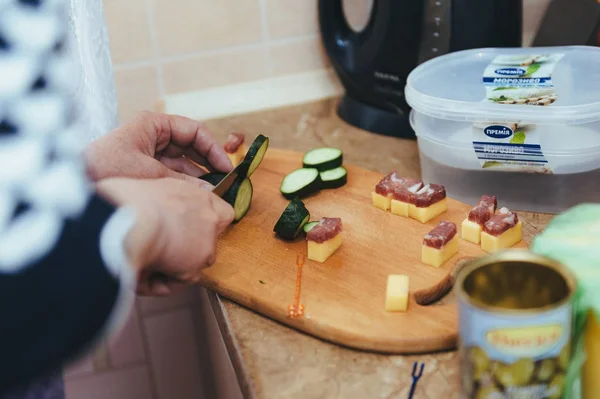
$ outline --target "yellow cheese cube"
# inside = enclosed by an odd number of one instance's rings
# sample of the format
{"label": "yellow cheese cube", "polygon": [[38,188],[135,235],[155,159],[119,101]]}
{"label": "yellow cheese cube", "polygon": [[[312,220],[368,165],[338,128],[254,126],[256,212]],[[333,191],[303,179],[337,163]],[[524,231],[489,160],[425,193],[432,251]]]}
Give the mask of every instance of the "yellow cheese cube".
{"label": "yellow cheese cube", "polygon": [[318,243],[313,241],[308,241],[308,251],[307,255],[308,259],[319,262],[324,262],[341,246],[342,242],[342,234],[340,233],[333,238],[322,243]]}
{"label": "yellow cheese cube", "polygon": [[407,217],[409,216],[409,205],[408,203],[392,199],[391,202],[391,213],[395,214],[396,215]]}
{"label": "yellow cheese cube", "polygon": [[476,244],[480,243],[482,228],[482,226],[466,218],[462,223],[461,228],[461,237],[462,239]]}
{"label": "yellow cheese cube", "polygon": [[484,231],[481,234],[481,248],[485,251],[489,253],[496,252],[503,249],[509,248],[516,244],[522,240],[522,223],[520,220],[515,226],[509,229],[499,236],[493,236],[489,234]]}
{"label": "yellow cheese cube", "polygon": [[385,310],[388,312],[400,311],[405,312],[408,307],[409,281],[409,277],[406,275],[389,275],[388,277],[386,295]]}
{"label": "yellow cheese cube", "polygon": [[411,203],[409,206],[409,213],[410,217],[421,222],[421,223],[425,223],[431,220],[439,215],[443,213],[447,210],[447,204],[446,197],[440,201],[428,207],[422,208],[417,207]]}
{"label": "yellow cheese cube", "polygon": [[375,192],[372,192],[372,197],[373,205],[378,208],[383,210],[386,211],[390,210],[391,202],[391,194],[387,195],[389,196],[384,196],[379,194]]}
{"label": "yellow cheese cube", "polygon": [[422,246],[422,262],[424,263],[438,268],[451,258],[458,253],[459,247],[459,242],[458,235],[455,235],[447,244],[440,249],[436,249],[425,245]]}
{"label": "yellow cheese cube", "polygon": [[226,153],[231,162],[234,167],[238,165],[244,159],[245,155],[245,150],[244,145],[241,145],[235,153]]}

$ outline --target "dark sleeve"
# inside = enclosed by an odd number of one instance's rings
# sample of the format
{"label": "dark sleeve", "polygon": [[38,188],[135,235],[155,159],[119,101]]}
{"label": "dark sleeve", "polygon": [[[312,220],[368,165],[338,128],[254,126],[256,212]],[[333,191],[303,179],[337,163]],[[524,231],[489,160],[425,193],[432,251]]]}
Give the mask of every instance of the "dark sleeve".
{"label": "dark sleeve", "polygon": [[124,245],[125,236],[135,221],[130,209],[116,209],[94,194],[86,177],[81,154],[87,132],[78,130],[72,105],[73,91],[71,84],[77,75],[68,65],[75,60],[69,58],[63,30],[68,24],[68,2],[64,0],[41,1],[7,0],[0,3],[0,126],[0,399],[6,393],[59,370],[68,361],[90,349],[122,324],[127,315],[134,296],[135,271],[128,262]]}
{"label": "dark sleeve", "polygon": [[115,307],[120,289],[120,282],[106,267],[99,248],[99,241],[103,227],[114,211],[113,207],[98,197],[93,197],[80,218],[65,222],[57,242],[49,253],[16,273],[0,273],[0,370],[0,387],[13,387],[17,384],[25,384],[42,375],[59,369],[65,361],[87,349],[105,327]]}

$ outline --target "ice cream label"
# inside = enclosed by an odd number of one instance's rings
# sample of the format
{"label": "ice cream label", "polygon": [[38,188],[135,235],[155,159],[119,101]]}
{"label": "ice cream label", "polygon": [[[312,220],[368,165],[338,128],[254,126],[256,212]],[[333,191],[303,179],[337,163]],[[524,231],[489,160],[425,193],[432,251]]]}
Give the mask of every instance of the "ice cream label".
{"label": "ice cream label", "polygon": [[[552,81],[552,71],[565,54],[511,55],[497,56],[485,69],[482,80],[486,90],[485,102],[500,104],[539,106],[551,105],[559,98]],[[518,121],[484,121],[473,124],[473,147],[483,169],[551,174],[552,170],[542,151],[540,135],[534,124],[522,124]]]}

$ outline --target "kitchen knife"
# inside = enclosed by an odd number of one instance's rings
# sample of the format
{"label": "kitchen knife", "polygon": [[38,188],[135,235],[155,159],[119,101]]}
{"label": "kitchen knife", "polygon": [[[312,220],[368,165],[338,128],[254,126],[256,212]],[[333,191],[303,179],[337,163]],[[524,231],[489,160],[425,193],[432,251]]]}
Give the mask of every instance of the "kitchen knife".
{"label": "kitchen knife", "polygon": [[239,165],[235,168],[229,173],[216,185],[212,191],[216,195],[220,197],[224,197],[223,196],[231,186],[235,180],[238,176],[238,171]]}

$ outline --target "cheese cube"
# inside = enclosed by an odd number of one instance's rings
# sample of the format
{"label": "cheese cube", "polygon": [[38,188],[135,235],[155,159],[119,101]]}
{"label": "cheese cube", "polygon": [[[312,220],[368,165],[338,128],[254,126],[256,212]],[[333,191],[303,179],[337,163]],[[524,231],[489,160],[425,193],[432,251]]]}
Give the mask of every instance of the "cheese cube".
{"label": "cheese cube", "polygon": [[372,192],[372,197],[373,205],[378,208],[383,210],[386,211],[390,210],[392,196],[389,194],[388,196],[384,196],[379,194],[375,192]]}
{"label": "cheese cube", "polygon": [[455,235],[446,245],[439,249],[433,248],[426,245],[422,245],[422,262],[424,263],[438,268],[451,258],[458,253],[459,247],[459,242],[458,235]]}
{"label": "cheese cube", "polygon": [[519,220],[515,226],[507,230],[499,236],[493,236],[484,231],[481,234],[481,248],[485,251],[489,253],[496,252],[503,249],[509,248],[513,246],[522,240],[522,222]]}
{"label": "cheese cube", "polygon": [[238,149],[235,153],[226,153],[229,159],[234,167],[240,164],[243,159],[244,159],[245,155],[245,150],[244,145],[240,145]]}
{"label": "cheese cube", "polygon": [[475,244],[479,244],[481,239],[482,226],[466,218],[462,223],[461,228],[461,239],[471,242]]}
{"label": "cheese cube", "polygon": [[432,206],[421,208],[417,207],[413,204],[409,204],[409,213],[410,217],[421,222],[422,223],[426,223],[436,217],[443,213],[447,210],[447,204],[446,197],[438,202],[431,205]]}
{"label": "cheese cube", "polygon": [[340,233],[333,238],[322,243],[318,243],[313,241],[308,241],[308,249],[307,258],[314,261],[320,262],[324,262],[341,246],[342,242],[342,234]]}
{"label": "cheese cube", "polygon": [[407,217],[409,216],[409,205],[408,203],[392,199],[391,202],[391,213],[397,215]]}
{"label": "cheese cube", "polygon": [[386,295],[385,310],[388,312],[395,312],[399,311],[404,312],[407,310],[408,306],[409,282],[409,277],[406,275],[389,275],[388,277]]}

